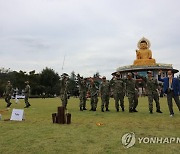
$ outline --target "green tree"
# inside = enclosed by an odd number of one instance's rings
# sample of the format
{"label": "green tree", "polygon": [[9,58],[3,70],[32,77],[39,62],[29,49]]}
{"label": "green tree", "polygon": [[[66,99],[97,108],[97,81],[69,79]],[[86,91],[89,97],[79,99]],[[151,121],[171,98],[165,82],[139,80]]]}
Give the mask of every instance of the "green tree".
{"label": "green tree", "polygon": [[45,67],[47,68],[43,69],[43,70],[40,75],[40,84],[45,87],[45,93],[48,94],[52,95],[57,94],[59,94],[59,89],[60,89],[59,85],[59,81],[60,77],[53,69]]}
{"label": "green tree", "polygon": [[72,97],[73,96],[77,96],[78,94],[78,89],[77,85],[78,87],[77,83],[77,79],[74,71],[72,71],[68,82],[68,90]]}
{"label": "green tree", "polygon": [[29,83],[30,81],[31,90],[31,94],[34,95],[38,95],[42,94],[45,90],[45,87],[44,86],[40,84],[40,74],[36,73],[35,74],[35,70],[31,71],[30,70],[28,77]]}

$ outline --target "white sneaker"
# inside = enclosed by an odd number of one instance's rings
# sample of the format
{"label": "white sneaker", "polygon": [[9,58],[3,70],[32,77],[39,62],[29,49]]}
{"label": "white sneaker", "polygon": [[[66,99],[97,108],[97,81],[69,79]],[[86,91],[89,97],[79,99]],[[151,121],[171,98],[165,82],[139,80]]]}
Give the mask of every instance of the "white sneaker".
{"label": "white sneaker", "polygon": [[174,117],[174,114],[171,114],[170,117]]}

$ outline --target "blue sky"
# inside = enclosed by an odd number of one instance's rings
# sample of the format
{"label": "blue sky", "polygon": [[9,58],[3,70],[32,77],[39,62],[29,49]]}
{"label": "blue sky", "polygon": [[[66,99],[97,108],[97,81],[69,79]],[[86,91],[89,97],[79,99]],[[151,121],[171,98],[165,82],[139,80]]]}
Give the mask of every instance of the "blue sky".
{"label": "blue sky", "polygon": [[[98,71],[102,75],[110,77],[110,74],[115,71],[118,67],[132,64],[136,57],[135,52],[137,48],[137,43],[143,36],[149,39],[151,43],[151,49],[153,53],[153,58],[155,58],[157,63],[162,63],[173,64],[174,68],[180,69],[180,18],[180,0],[124,0],[0,0],[0,55],[1,67],[9,68],[12,70],[22,70],[28,72],[34,70],[39,73],[45,66],[52,68],[60,74],[63,72],[71,73],[74,69],[75,73],[79,73],[85,76],[91,76]],[[65,59],[63,70],[62,69],[64,55]]]}

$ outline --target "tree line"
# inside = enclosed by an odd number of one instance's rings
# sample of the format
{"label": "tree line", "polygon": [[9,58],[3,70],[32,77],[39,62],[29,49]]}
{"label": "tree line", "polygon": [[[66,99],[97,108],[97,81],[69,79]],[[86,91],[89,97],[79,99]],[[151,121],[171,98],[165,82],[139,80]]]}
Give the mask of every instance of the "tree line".
{"label": "tree line", "polygon": [[[38,97],[39,97],[44,93],[45,93],[47,97],[52,97],[55,95],[59,95],[60,91],[60,80],[61,76],[54,70],[50,68],[47,67],[40,72],[41,73],[36,73],[35,70],[28,72],[28,73],[21,70],[19,72],[15,71],[11,71],[10,69],[1,68],[0,71],[0,96],[2,97],[4,92],[7,81],[11,81],[11,83],[14,89],[18,88],[20,92],[25,88],[25,84],[24,82],[28,80],[30,84],[31,88],[31,96]],[[70,95],[77,95],[78,91],[77,76],[76,76],[74,71],[71,72],[69,79],[68,90]]]}

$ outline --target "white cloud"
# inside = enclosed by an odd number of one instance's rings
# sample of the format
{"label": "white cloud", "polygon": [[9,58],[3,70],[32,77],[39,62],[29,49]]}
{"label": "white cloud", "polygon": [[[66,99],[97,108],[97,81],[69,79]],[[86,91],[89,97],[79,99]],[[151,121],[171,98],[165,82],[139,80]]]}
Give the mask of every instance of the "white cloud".
{"label": "white cloud", "polygon": [[[0,0],[0,58],[2,66],[16,70],[23,70],[27,71],[34,70],[40,71],[47,66],[52,68],[61,73],[65,71],[69,73],[73,70],[88,76],[92,75],[97,71],[104,75],[108,76],[120,66],[132,64],[135,57],[135,51],[137,47],[137,43],[140,38],[144,36],[148,38],[152,44],[151,48],[153,55],[157,62],[166,63],[172,63],[178,70],[180,67],[179,57],[180,43],[179,39],[180,35],[179,26],[180,28],[180,12],[179,8],[180,0],[154,0],[150,1],[138,0],[97,0],[11,0]],[[64,66],[64,70],[61,70],[64,57],[66,55]]]}

